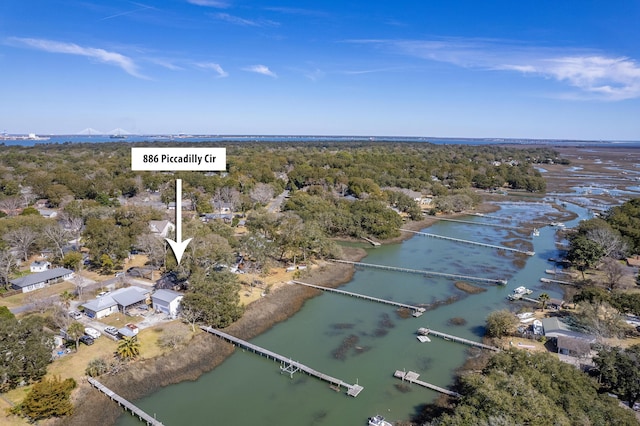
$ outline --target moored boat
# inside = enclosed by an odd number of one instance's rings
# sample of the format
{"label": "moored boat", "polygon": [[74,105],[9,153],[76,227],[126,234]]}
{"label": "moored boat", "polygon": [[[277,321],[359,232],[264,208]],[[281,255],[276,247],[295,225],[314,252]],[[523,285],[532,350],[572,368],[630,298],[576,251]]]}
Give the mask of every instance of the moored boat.
{"label": "moored boat", "polygon": [[373,426],[393,426],[392,424],[388,422],[380,415],[376,415],[376,416],[368,418],[368,425]]}

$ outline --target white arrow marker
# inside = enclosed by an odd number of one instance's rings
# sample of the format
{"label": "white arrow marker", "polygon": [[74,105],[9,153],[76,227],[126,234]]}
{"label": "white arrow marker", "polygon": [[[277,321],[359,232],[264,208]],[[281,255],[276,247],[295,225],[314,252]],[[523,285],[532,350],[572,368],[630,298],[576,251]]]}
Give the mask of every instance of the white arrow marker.
{"label": "white arrow marker", "polygon": [[192,239],[192,237],[182,242],[182,229],[181,216],[182,210],[181,206],[182,198],[182,186],[181,179],[176,179],[176,241],[166,238],[165,239],[171,247],[174,253],[177,263],[180,264],[182,257],[187,246]]}

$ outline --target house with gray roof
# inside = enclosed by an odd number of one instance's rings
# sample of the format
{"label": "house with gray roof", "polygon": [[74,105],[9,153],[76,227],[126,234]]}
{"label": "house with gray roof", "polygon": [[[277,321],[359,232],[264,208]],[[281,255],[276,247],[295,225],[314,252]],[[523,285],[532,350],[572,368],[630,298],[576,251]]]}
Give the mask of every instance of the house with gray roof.
{"label": "house with gray roof", "polygon": [[596,339],[594,336],[578,331],[572,328],[567,324],[556,317],[551,317],[542,319],[542,323],[544,334],[547,338],[552,338],[567,337],[584,340],[589,343],[594,343]]}
{"label": "house with gray roof", "polygon": [[85,314],[91,318],[98,319],[109,315],[116,312],[126,313],[127,310],[136,306],[146,304],[150,294],[150,290],[135,286],[121,288],[101,297],[89,301],[81,305],[84,309]]}
{"label": "house with gray roof", "polygon": [[174,318],[177,316],[180,303],[183,297],[183,294],[172,290],[165,289],[161,289],[154,292],[151,297],[154,311],[158,312],[162,312]]}
{"label": "house with gray roof", "polygon": [[10,281],[13,289],[20,290],[25,293],[49,286],[50,284],[69,279],[73,277],[73,271],[65,268],[53,268],[55,269],[50,269],[24,276]]}

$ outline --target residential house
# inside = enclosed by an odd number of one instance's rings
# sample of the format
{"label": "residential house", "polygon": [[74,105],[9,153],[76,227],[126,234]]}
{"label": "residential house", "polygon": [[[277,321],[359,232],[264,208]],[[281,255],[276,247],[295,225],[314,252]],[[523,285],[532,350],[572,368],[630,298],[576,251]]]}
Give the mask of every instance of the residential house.
{"label": "residential house", "polygon": [[153,220],[149,222],[149,227],[152,233],[162,238],[167,238],[168,235],[175,230],[175,225],[167,220]]}
{"label": "residential house", "polygon": [[13,289],[20,290],[25,293],[49,286],[50,284],[55,283],[61,280],[67,280],[73,277],[73,271],[65,268],[54,268],[24,276],[10,281]]}
{"label": "residential house", "polygon": [[165,289],[161,289],[154,292],[151,297],[154,311],[158,312],[162,312],[174,318],[177,316],[180,303],[183,297],[183,294],[170,290]]}
{"label": "residential house", "polygon": [[121,288],[101,297],[89,301],[81,305],[84,309],[85,314],[91,318],[98,319],[109,315],[116,312],[126,313],[128,309],[138,306],[146,304],[149,298],[150,290],[136,286],[133,286],[125,288]]}
{"label": "residential house", "polygon": [[566,336],[559,336],[556,343],[557,349],[559,354],[571,356],[579,358],[588,356],[591,350],[591,346],[589,342],[585,340]]}
{"label": "residential house", "polygon": [[542,326],[544,331],[544,335],[548,338],[569,337],[577,339],[581,339],[589,343],[595,343],[595,337],[578,331],[573,329],[556,317],[551,317],[542,319]]}
{"label": "residential house", "polygon": [[48,209],[38,209],[38,211],[42,217],[46,218],[50,218],[52,219],[58,216],[58,212],[54,210]]}
{"label": "residential house", "polygon": [[42,272],[47,270],[51,268],[51,263],[47,261],[43,260],[39,260],[41,261],[35,261],[30,264],[30,271],[33,273]]}

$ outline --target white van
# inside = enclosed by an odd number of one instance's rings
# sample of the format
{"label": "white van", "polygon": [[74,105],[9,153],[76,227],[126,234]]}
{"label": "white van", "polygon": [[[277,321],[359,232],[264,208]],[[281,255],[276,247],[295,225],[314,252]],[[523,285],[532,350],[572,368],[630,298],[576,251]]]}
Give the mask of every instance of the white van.
{"label": "white van", "polygon": [[101,333],[97,330],[93,328],[89,327],[86,327],[84,330],[86,335],[87,335],[95,339],[99,338],[101,335]]}

